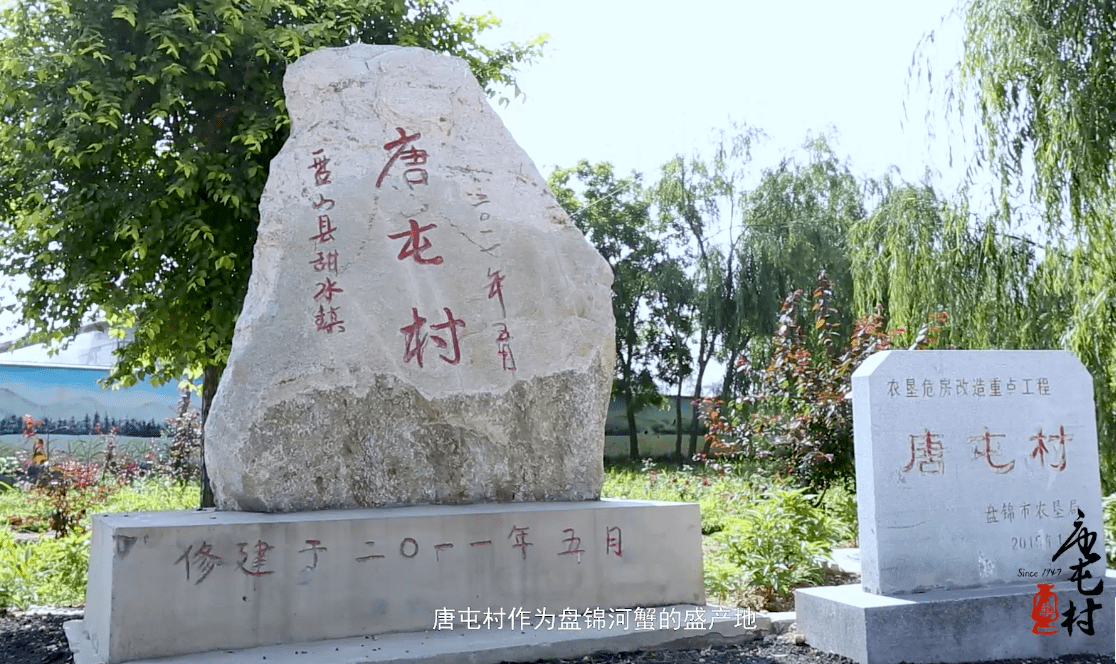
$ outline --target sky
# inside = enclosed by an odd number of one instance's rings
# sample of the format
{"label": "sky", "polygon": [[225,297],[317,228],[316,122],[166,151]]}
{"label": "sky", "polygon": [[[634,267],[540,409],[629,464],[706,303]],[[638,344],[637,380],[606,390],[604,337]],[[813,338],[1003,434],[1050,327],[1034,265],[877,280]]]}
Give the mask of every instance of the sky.
{"label": "sky", "polygon": [[[905,180],[920,181],[929,168],[938,191],[951,192],[962,182],[964,157],[970,150],[960,118],[947,119],[941,85],[932,90],[910,70],[919,43],[932,32],[934,41],[921,51],[939,85],[961,57],[962,24],[954,0],[927,0],[920,3],[885,0],[820,1],[694,0],[684,3],[655,0],[461,0],[454,6],[467,15],[492,11],[504,24],[481,40],[493,45],[546,33],[550,36],[543,57],[520,72],[518,82],[526,97],[496,108],[512,135],[545,175],[556,167],[571,167],[581,160],[611,162],[620,173],[641,172],[647,184],[657,179],[661,166],[676,155],[711,154],[715,132],[742,123],[763,130],[767,137],[753,158],[754,177],[800,147],[808,136],[829,132],[837,155],[847,158],[854,175],[877,178],[894,166]],[[714,361],[705,377],[706,387],[719,387],[725,368]],[[935,119],[926,123],[928,109]]]}
{"label": "sky", "polygon": [[542,32],[550,35],[544,56],[518,76],[527,98],[497,109],[514,137],[545,174],[556,166],[567,167],[582,159],[612,162],[622,173],[635,169],[653,180],[662,165],[677,154],[709,153],[714,130],[730,130],[733,122],[746,123],[767,133],[766,152],[757,155],[756,166],[776,166],[779,156],[800,146],[807,136],[836,128],[838,154],[848,155],[855,173],[877,177],[894,164],[906,179],[919,180],[927,166],[943,172],[951,190],[960,174],[949,169],[947,135],[939,126],[939,138],[930,140],[924,117],[929,106],[941,115],[942,97],[930,98],[926,84],[911,88],[910,66],[921,37],[934,31],[934,44],[926,51],[937,81],[959,60],[962,22],[955,17],[942,23],[956,5],[955,0],[928,0],[917,4],[884,0],[811,1],[701,0],[672,4],[653,0],[461,0],[454,7],[465,13],[493,12],[504,24],[487,37],[491,42],[519,41]]}
{"label": "sky", "polygon": [[[922,38],[933,31],[935,43],[924,52],[938,82],[958,61],[961,43],[961,21],[947,18],[957,0],[927,0],[918,3],[889,0],[806,1],[700,0],[667,3],[656,0],[459,0],[453,8],[470,15],[490,11],[504,22],[500,28],[484,33],[481,40],[492,45],[548,33],[544,56],[522,70],[517,79],[526,96],[496,109],[511,133],[545,175],[555,168],[572,166],[582,159],[611,162],[621,174],[634,170],[654,182],[662,165],[676,155],[710,154],[715,130],[731,131],[734,122],[761,129],[768,135],[753,159],[756,169],[777,166],[780,157],[796,150],[811,133],[834,132],[836,153],[846,157],[856,175],[878,177],[894,165],[906,180],[918,180],[931,167],[942,191],[953,191],[964,169],[949,164],[950,143],[955,154],[964,154],[959,122],[949,131],[941,118],[944,105],[940,90],[936,96],[911,76],[912,57]],[[0,342],[19,335],[11,317],[0,314]],[[934,138],[923,118],[929,108],[939,117]]]}

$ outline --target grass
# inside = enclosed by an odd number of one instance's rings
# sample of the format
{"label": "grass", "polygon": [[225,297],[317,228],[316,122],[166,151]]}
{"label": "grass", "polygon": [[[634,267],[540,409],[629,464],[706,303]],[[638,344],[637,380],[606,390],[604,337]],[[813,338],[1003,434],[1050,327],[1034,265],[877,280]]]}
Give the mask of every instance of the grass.
{"label": "grass", "polygon": [[638,466],[628,462],[607,464],[603,497],[649,500],[697,502],[701,509],[706,594],[712,601],[756,609],[787,610],[793,603],[793,589],[825,582],[830,576],[818,560],[836,546],[856,546],[856,520],[855,493],[843,488],[833,488],[822,498],[794,491],[780,481],[764,478],[751,463],[713,468],[647,461]]}
{"label": "grass", "polygon": [[24,492],[17,490],[0,491],[0,508],[6,519],[6,528],[0,528],[0,610],[10,607],[25,608],[29,605],[70,606],[83,604],[89,561],[89,539],[92,515],[98,513],[175,510],[195,508],[198,504],[199,488],[197,484],[181,484],[164,478],[149,477],[120,488],[103,484],[84,490],[71,490],[63,506],[74,513],[72,532],[65,534],[51,532],[52,515],[62,504],[41,490]]}

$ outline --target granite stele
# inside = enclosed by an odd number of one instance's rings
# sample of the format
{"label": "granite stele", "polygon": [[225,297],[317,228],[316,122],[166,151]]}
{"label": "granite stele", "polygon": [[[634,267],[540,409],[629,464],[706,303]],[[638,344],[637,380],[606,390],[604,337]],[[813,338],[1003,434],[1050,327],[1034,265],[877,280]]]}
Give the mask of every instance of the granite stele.
{"label": "granite stele", "polygon": [[[464,61],[416,48],[358,45],[312,52],[288,68],[284,82],[292,133],[272,165],[262,200],[251,282],[206,428],[206,459],[218,510],[95,516],[85,618],[66,627],[86,661],[118,662],[197,654],[209,663],[233,649],[254,662],[253,648],[444,628],[521,631],[541,616],[614,627],[622,608],[704,604],[698,505],[600,500],[605,422],[615,355],[610,268],[554,200],[534,165],[505,129]],[[514,656],[531,659],[543,653],[529,648]]]}
{"label": "granite stele", "polygon": [[1073,354],[1062,351],[885,351],[869,357],[853,375],[852,386],[862,584],[796,591],[797,625],[811,646],[869,664],[961,662],[1113,652],[1116,573],[1107,570],[1092,378]]}

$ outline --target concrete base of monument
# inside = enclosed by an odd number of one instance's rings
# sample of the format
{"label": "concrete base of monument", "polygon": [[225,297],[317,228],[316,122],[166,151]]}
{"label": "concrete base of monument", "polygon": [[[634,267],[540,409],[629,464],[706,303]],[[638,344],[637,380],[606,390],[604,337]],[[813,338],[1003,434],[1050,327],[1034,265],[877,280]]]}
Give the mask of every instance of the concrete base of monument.
{"label": "concrete base of monument", "polygon": [[[797,632],[805,636],[807,644],[819,650],[841,655],[862,664],[930,664],[1030,658],[1050,658],[1074,654],[1112,654],[1114,645],[1114,610],[1116,603],[1116,571],[1107,570],[1102,594],[1092,597],[1100,606],[1092,615],[1093,636],[1084,634],[1076,623],[1071,636],[1061,624],[1063,617],[1056,618],[1057,634],[1034,635],[1035,620],[1031,617],[1037,585],[930,592],[897,596],[882,596],[864,592],[859,584],[796,590]],[[1079,593],[1076,582],[1055,583],[1058,613],[1065,613],[1071,600],[1079,613],[1086,606],[1086,598]]]}
{"label": "concrete base of monument", "polygon": [[94,654],[107,664],[207,652],[411,632],[453,626],[466,635],[503,621],[528,626],[541,613],[558,622],[579,615],[615,621],[619,609],[680,604],[704,605],[700,516],[697,504],[604,500],[581,502],[462,505],[268,514],[208,510],[100,515],[94,516],[85,615],[80,628]]}
{"label": "concrete base of monument", "polygon": [[[600,652],[622,652],[643,650],[692,648],[743,643],[760,639],[773,630],[770,618],[753,614],[743,620],[737,610],[681,605],[648,610],[656,612],[651,626],[639,627],[630,617],[628,626],[605,625],[598,629],[582,617],[576,629],[571,629],[573,622],[520,629],[495,628],[443,630],[380,635],[266,646],[240,650],[211,652],[135,661],[130,664],[258,664],[265,659],[267,664],[338,664],[356,662],[390,662],[394,664],[442,663],[497,664],[501,662],[533,662],[541,659],[578,658]],[[107,664],[94,650],[81,621],[71,621],[64,624],[75,664]],[[660,626],[660,618],[664,613],[672,616],[667,626]],[[700,621],[685,622],[699,613],[703,614]]]}

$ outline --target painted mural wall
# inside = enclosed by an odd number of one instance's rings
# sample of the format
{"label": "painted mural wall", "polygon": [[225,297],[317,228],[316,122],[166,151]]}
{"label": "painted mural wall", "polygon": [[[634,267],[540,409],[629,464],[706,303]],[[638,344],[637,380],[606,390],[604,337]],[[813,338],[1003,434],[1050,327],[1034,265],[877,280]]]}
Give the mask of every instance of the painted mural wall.
{"label": "painted mural wall", "polygon": [[180,398],[177,384],[167,384],[157,388],[145,383],[125,389],[103,389],[98,382],[108,376],[108,369],[27,363],[23,364],[0,364],[0,449],[29,448],[30,442],[23,434],[25,413],[40,422],[35,433],[48,445],[48,451],[67,451],[74,455],[88,454],[90,446],[100,447],[102,434],[116,429],[120,447],[142,450],[159,439],[168,419],[175,416]]}

